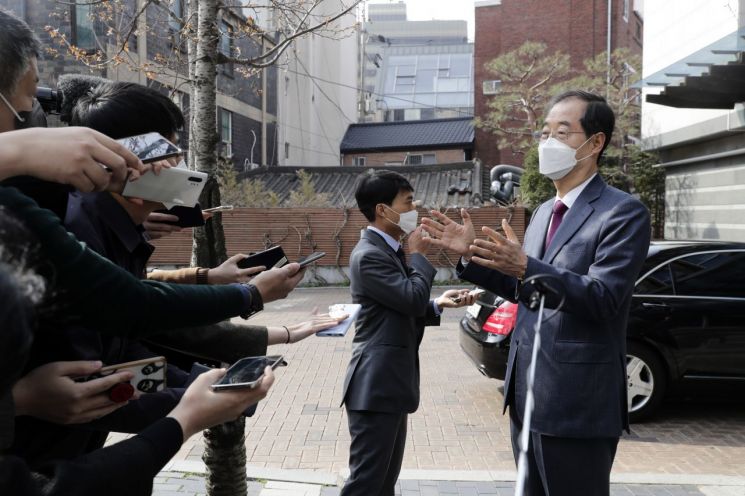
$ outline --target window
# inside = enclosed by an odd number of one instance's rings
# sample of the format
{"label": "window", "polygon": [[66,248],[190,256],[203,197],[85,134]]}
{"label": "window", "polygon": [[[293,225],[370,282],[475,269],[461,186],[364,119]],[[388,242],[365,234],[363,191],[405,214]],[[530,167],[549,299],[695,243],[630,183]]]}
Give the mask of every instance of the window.
{"label": "window", "polygon": [[487,81],[483,81],[482,86],[482,91],[483,95],[494,95],[498,93],[501,86],[501,80],[489,80]]}
{"label": "window", "polygon": [[642,26],[640,22],[636,22],[635,31],[635,37],[637,41],[641,42],[643,34],[642,30]]}
{"label": "window", "polygon": [[84,50],[94,50],[96,47],[96,38],[93,25],[93,16],[94,14],[93,5],[87,4],[74,4],[71,6],[72,34],[72,44],[78,48]]}
{"label": "window", "polygon": [[171,0],[170,11],[174,15],[169,15],[169,26],[172,31],[176,32],[180,31],[182,27],[182,22],[179,20],[183,20],[184,12],[184,0]]}
{"label": "window", "polygon": [[627,22],[628,22],[629,16],[630,4],[630,0],[623,0],[623,19]]}
{"label": "window", "polygon": [[285,159],[289,159],[290,157],[290,144],[289,142],[285,142]]}
{"label": "window", "polygon": [[232,143],[232,112],[228,111],[224,109],[220,109],[220,129],[219,133],[224,155],[229,158],[233,156]]}
{"label": "window", "polygon": [[429,165],[437,163],[436,154],[432,153],[428,153],[426,154],[409,154],[406,159],[405,162],[406,165]]}
{"label": "window", "polygon": [[745,298],[745,287],[742,283],[745,278],[745,251],[734,251],[730,252],[699,253],[676,260],[670,264],[673,272],[675,291],[677,295],[688,296],[733,297]]}
{"label": "window", "polygon": [[355,156],[353,160],[353,165],[356,166],[366,166],[366,157],[362,156]]}
{"label": "window", "polygon": [[672,282],[672,276],[670,270],[670,264],[665,264],[638,283],[635,293],[642,295],[673,295]]}
{"label": "window", "polygon": [[[225,56],[232,56],[234,53],[234,45],[233,28],[225,22],[220,22],[220,38],[218,50]],[[229,76],[233,75],[233,63],[225,63],[220,65],[222,72]]]}

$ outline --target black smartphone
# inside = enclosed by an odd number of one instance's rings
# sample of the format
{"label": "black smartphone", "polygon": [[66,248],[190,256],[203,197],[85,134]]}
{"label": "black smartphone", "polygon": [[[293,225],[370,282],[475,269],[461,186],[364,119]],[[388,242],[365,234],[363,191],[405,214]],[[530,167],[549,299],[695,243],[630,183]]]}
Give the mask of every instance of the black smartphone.
{"label": "black smartphone", "polygon": [[173,215],[178,217],[178,221],[170,222],[170,223],[184,228],[204,226],[205,222],[200,206],[197,204],[195,207],[175,206],[170,209],[163,209],[157,210],[154,212]]}
{"label": "black smartphone", "polygon": [[215,391],[239,388],[255,388],[260,382],[264,374],[265,367],[269,366],[273,369],[279,366],[286,366],[287,363],[280,354],[272,356],[266,356],[248,357],[241,359],[233,364],[227,371],[224,377],[212,386]]}
{"label": "black smartphone", "polygon": [[314,252],[308,256],[298,261],[298,264],[299,262],[301,268],[302,268],[312,263],[325,256],[327,254],[324,252]]}
{"label": "black smartphone", "polygon": [[179,147],[169,141],[157,132],[153,132],[116,140],[137,155],[143,163],[147,163],[165,159],[182,154],[183,152]]}
{"label": "black smartphone", "polygon": [[286,265],[288,261],[286,256],[280,245],[279,245],[257,253],[252,254],[237,263],[238,267],[244,269],[251,267],[263,266],[269,269]]}

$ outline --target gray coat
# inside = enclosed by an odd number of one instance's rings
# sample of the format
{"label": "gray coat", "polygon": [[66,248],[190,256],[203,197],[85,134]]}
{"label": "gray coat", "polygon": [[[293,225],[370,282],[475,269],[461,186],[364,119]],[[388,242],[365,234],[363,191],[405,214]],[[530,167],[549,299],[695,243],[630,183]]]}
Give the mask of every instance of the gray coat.
{"label": "gray coat", "polygon": [[392,249],[380,235],[365,229],[350,258],[351,299],[362,306],[356,322],[356,332],[353,344],[353,352],[346,375],[342,402],[348,409],[384,412],[415,412],[419,404],[419,362],[418,351],[425,325],[439,325],[439,317],[435,315],[430,297],[431,287],[436,271],[423,255],[414,254],[410,257],[408,274]]}
{"label": "gray coat", "polygon": [[[547,274],[559,277],[566,299],[560,313],[544,323],[541,328],[542,344],[536,368],[532,431],[553,436],[589,438],[618,437],[628,425],[626,390],[626,327],[634,283],[649,248],[650,236],[650,217],[645,206],[628,194],[606,185],[598,174],[587,186],[566,214],[546,254],[543,248],[552,210],[553,198],[537,209],[525,234],[523,248],[529,258],[525,278],[538,274]],[[511,342],[505,385],[505,406],[514,405],[522,418],[525,404],[527,368],[531,357],[537,313],[526,306],[533,289],[517,285],[516,279],[471,263],[458,269],[461,277],[513,301],[519,300],[518,318]],[[547,309],[544,318],[552,313]]]}

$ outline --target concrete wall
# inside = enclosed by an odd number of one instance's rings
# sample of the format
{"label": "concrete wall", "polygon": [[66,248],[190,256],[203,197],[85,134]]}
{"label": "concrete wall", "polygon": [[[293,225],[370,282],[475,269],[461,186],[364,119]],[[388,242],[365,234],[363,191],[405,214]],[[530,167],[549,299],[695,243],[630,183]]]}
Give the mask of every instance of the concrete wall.
{"label": "concrete wall", "polygon": [[[745,241],[745,156],[743,131],[665,150],[661,154],[664,163],[673,164],[666,167],[666,206],[665,239],[704,239]],[[715,157],[704,158],[713,154],[720,154],[719,158]],[[674,163],[688,161],[678,166]]]}

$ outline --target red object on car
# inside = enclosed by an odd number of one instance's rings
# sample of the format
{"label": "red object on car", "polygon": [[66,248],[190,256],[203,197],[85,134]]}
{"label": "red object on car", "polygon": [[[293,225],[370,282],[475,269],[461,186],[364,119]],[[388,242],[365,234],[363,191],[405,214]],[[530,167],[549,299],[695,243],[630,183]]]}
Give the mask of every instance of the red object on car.
{"label": "red object on car", "polygon": [[482,330],[489,333],[501,335],[509,335],[514,328],[517,316],[518,304],[509,301],[505,301],[497,307],[487,319],[482,326]]}

